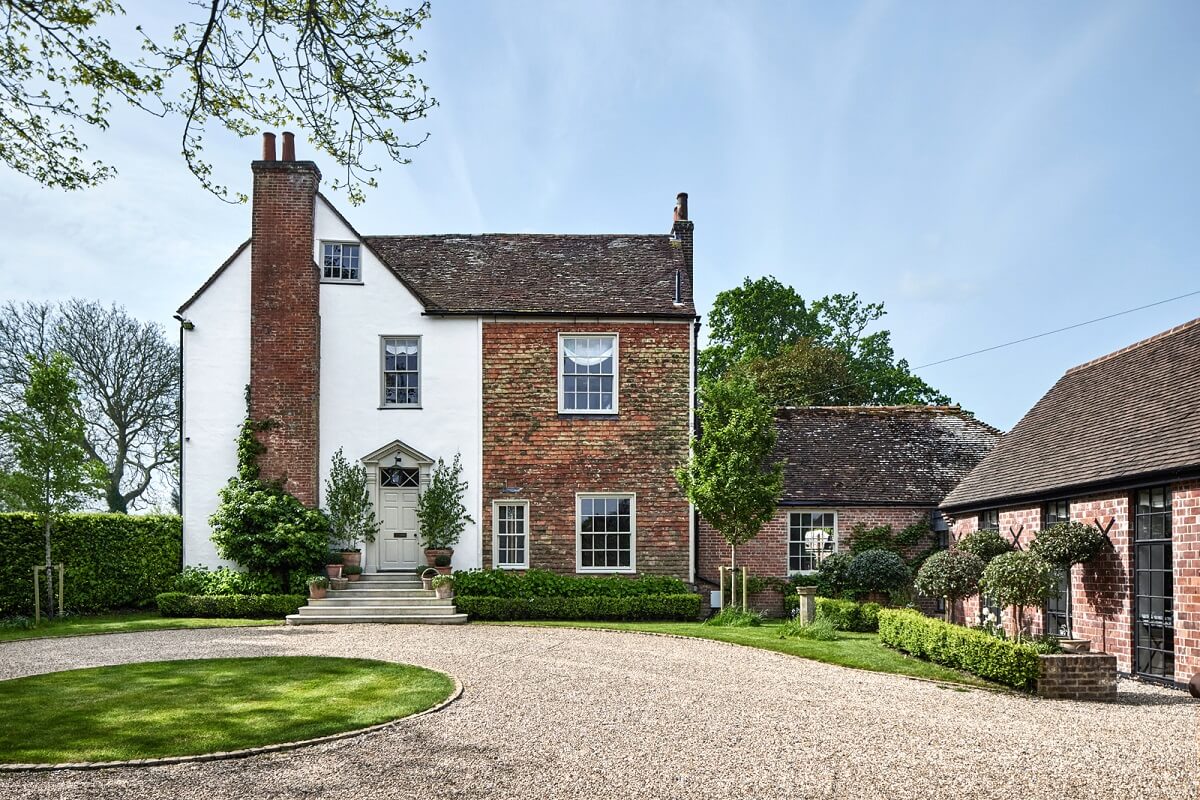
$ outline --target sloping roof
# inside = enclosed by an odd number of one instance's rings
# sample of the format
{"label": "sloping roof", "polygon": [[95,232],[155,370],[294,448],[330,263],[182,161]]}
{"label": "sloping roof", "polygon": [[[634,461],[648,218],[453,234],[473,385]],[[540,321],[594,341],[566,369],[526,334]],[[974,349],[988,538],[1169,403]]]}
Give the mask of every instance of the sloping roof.
{"label": "sloping roof", "polygon": [[[682,246],[670,235],[566,235],[510,234],[452,235],[365,236],[364,241],[402,281],[412,286],[425,299],[428,313],[626,315],[695,317],[690,280]],[[674,305],[676,272],[680,275],[682,305]]]}
{"label": "sloping roof", "polygon": [[1001,436],[999,431],[954,407],[903,406],[789,407],[776,411],[776,458],[785,461],[782,504],[936,505],[978,463]]}
{"label": "sloping roof", "polygon": [[978,508],[1005,500],[1025,499],[1151,477],[1200,471],[1200,318],[1069,370],[944,501],[944,508]]}

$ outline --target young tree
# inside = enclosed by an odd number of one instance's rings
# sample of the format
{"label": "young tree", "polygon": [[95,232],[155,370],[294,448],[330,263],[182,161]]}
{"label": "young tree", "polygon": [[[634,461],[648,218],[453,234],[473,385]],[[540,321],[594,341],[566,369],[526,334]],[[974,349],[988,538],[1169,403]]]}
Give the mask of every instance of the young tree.
{"label": "young tree", "polygon": [[946,602],[945,621],[952,622],[954,603],[978,593],[979,582],[984,570],[984,563],[977,555],[958,549],[949,549],[934,553],[927,558],[918,571],[915,581],[915,588],[919,593],[927,596],[944,598]]}
{"label": "young tree", "polygon": [[382,524],[377,518],[367,485],[367,475],[365,467],[360,464],[351,464],[345,457],[340,447],[333,455],[325,495],[326,510],[330,521],[332,541],[346,547],[353,547],[358,541],[373,542]]}
{"label": "young tree", "polygon": [[440,457],[432,470],[428,487],[419,495],[416,511],[426,549],[452,549],[468,523],[473,522],[463,502],[467,489],[467,483],[462,477],[461,455],[456,453],[452,462],[448,466]]}
{"label": "young tree", "polygon": [[1033,553],[1021,551],[1014,551],[995,556],[984,569],[981,581],[983,590],[998,603],[1012,608],[1017,639],[1021,638],[1023,627],[1020,612],[1023,607],[1040,605],[1057,590],[1057,578],[1051,565]]}
{"label": "young tree", "polygon": [[701,434],[691,442],[691,458],[676,470],[677,480],[690,500],[709,523],[720,532],[731,547],[731,568],[736,568],[736,548],[753,539],[775,512],[782,489],[782,465],[772,462],[771,457],[776,438],[773,408],[758,392],[751,382],[731,378],[702,384],[698,417]]}
{"label": "young tree", "polygon": [[62,353],[54,353],[45,361],[31,359],[23,407],[20,411],[8,411],[0,420],[0,432],[11,455],[11,471],[3,476],[2,488],[9,506],[34,513],[44,533],[47,613],[53,617],[54,605],[52,541],[54,525],[64,514],[81,508],[95,492],[99,478],[94,462],[88,458],[84,444],[84,425],[80,412],[76,385],[70,374],[70,360]]}
{"label": "young tree", "polygon": [[88,145],[78,137],[77,126],[107,129],[112,103],[119,100],[154,115],[180,119],[182,152],[189,168],[207,190],[228,199],[229,189],[214,182],[211,164],[203,158],[203,137],[210,122],[242,137],[263,128],[298,122],[309,134],[313,143],[345,169],[332,188],[346,188],[353,203],[363,201],[363,187],[376,185],[371,174],[379,169],[366,154],[367,145],[379,145],[390,160],[407,164],[406,151],[425,141],[405,142],[390,126],[422,119],[435,102],[413,70],[427,57],[410,46],[413,35],[429,17],[429,0],[412,9],[397,9],[385,0],[195,0],[191,18],[181,19],[167,38],[160,37],[139,23],[135,29],[142,46],[124,54],[97,30],[118,25],[125,12],[114,0],[10,0],[0,5],[0,161],[46,186],[75,189],[93,186],[116,174],[110,165],[82,160]]}
{"label": "young tree", "polygon": [[85,447],[90,458],[105,468],[104,496],[110,511],[121,513],[165,499],[178,483],[180,365],[178,348],[157,324],[139,322],[117,305],[107,307],[95,301],[75,299],[57,305],[48,303],[6,304],[0,308],[0,409],[18,412],[23,403],[23,392],[29,381],[29,358],[44,359],[55,350],[70,357],[73,377],[80,387],[85,423]]}

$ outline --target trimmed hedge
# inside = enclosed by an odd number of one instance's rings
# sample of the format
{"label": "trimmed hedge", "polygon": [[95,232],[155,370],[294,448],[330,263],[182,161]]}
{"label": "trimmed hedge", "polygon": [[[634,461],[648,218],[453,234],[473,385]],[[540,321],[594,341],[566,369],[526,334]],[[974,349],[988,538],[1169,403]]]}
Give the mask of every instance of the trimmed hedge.
{"label": "trimmed hedge", "polygon": [[281,588],[278,577],[273,575],[245,572],[224,567],[211,570],[204,566],[188,566],[172,579],[167,590],[190,595],[238,595],[279,594]]}
{"label": "trimmed hedge", "polygon": [[167,592],[157,595],[156,599],[160,614],[165,617],[238,618],[281,618],[297,612],[299,608],[307,603],[308,598],[304,595],[282,594],[242,595],[190,595],[179,592]]}
{"label": "trimmed hedge", "polygon": [[650,595],[679,595],[691,593],[683,581],[671,577],[643,575],[637,577],[565,575],[538,569],[532,569],[522,574],[507,570],[480,570],[460,571],[454,572],[456,596],[477,596],[499,598],[628,597]]}
{"label": "trimmed hedge", "polygon": [[879,639],[884,644],[944,666],[969,672],[986,679],[1021,689],[1031,690],[1035,687],[1039,672],[1039,652],[1035,646],[1007,641],[977,629],[968,628],[931,618],[911,609],[884,609],[879,614]]}
{"label": "trimmed hedge", "polygon": [[879,617],[881,606],[876,603],[857,603],[853,601],[816,597],[815,618],[828,620],[836,630],[855,632],[876,632],[879,628]]}
{"label": "trimmed hedge", "polygon": [[[181,520],[177,515],[69,514],[57,524],[52,534],[52,560],[65,565],[64,606],[68,612],[82,613],[150,605],[157,594],[170,587],[170,579],[180,571],[182,552]],[[34,515],[22,513],[0,513],[0,617],[33,614],[32,566],[45,564],[44,535]]]}
{"label": "trimmed hedge", "polygon": [[459,612],[468,614],[472,620],[567,620],[592,621],[697,620],[700,613],[700,596],[696,594],[654,594],[631,596],[534,597],[500,597],[457,594],[458,585],[456,581],[455,603]]}

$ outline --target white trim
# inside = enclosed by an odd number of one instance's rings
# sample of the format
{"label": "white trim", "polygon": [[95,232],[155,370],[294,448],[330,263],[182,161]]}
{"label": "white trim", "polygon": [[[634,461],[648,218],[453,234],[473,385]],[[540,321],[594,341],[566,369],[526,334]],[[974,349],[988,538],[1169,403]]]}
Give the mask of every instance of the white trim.
{"label": "white trim", "polygon": [[[492,566],[496,569],[524,570],[529,568],[530,556],[530,502],[526,500],[493,499],[492,504]],[[499,547],[499,518],[498,509],[502,506],[524,506],[524,562],[519,564],[501,564],[498,559]]]}
{"label": "white trim", "polygon": [[[558,413],[562,415],[591,415],[614,416],[619,414],[620,360],[620,336],[618,332],[560,331],[558,335],[558,341],[556,365],[556,388]],[[612,409],[566,409],[563,404],[565,376],[562,371],[563,359],[563,338],[604,338],[610,336],[613,340]]]}
{"label": "white trim", "polygon": [[[380,334],[379,339],[379,393],[378,398],[380,410],[393,409],[422,409],[425,388],[424,373],[424,354],[423,337],[419,334]],[[418,378],[417,393],[418,402],[414,404],[404,403],[386,403],[386,342],[390,339],[415,339],[417,343],[417,358],[418,364],[416,373]]]}
{"label": "white trim", "polygon": [[800,514],[833,514],[833,546],[831,553],[838,553],[839,539],[838,511],[834,509],[805,508],[789,510],[787,514],[787,537],[786,541],[787,547],[785,558],[786,573],[790,576],[800,574],[815,574],[818,570],[791,570],[790,565],[790,555],[792,520],[793,515]]}
{"label": "white trim", "polygon": [[[363,285],[363,253],[365,248],[362,242],[357,240],[325,239],[317,239],[316,260],[319,270],[320,283],[339,285]],[[331,245],[354,246],[358,248],[358,279],[325,278],[324,249],[326,244]]]}
{"label": "white trim", "polygon": [[[600,573],[604,574],[621,573],[636,573],[637,515],[637,497],[635,492],[599,492],[575,492],[575,514],[576,520],[575,527],[576,573]],[[581,564],[581,507],[581,500],[586,498],[628,498],[630,502],[630,565],[626,568],[590,567],[584,568]]]}

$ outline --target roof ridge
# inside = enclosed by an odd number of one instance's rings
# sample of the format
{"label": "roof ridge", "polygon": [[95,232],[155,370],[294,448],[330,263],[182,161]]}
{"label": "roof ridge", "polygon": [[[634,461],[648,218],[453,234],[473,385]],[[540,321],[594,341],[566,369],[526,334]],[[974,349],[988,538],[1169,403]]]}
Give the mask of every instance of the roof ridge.
{"label": "roof ridge", "polygon": [[960,405],[935,405],[913,404],[883,405],[861,404],[859,405],[826,405],[779,406],[776,410],[814,410],[847,411],[853,410],[860,411],[893,411],[897,410],[930,411],[956,413],[964,413]]}
{"label": "roof ridge", "polygon": [[573,233],[497,232],[484,232],[480,233],[436,233],[414,234],[360,234],[361,238],[368,239],[411,239],[434,238],[475,238],[507,236],[511,237],[515,236],[533,238],[563,238],[567,237],[578,238],[586,237],[591,238],[621,237],[626,238],[672,238],[672,233]]}
{"label": "roof ridge", "polygon": [[1174,335],[1200,325],[1200,316],[1190,321],[1181,324],[1119,349],[1069,368],[1064,374],[1066,376],[1109,360],[1144,346]]}

